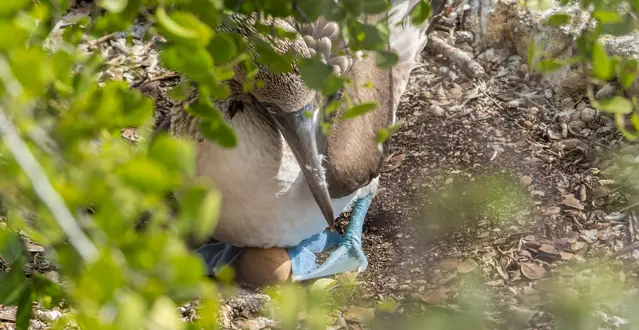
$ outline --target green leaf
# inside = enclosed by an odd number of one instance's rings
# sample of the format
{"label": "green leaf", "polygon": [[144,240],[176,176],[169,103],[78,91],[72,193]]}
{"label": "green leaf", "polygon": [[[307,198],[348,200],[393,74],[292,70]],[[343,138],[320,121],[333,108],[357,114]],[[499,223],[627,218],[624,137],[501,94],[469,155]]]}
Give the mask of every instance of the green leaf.
{"label": "green leaf", "polygon": [[28,6],[31,1],[29,0],[2,0],[4,1],[0,1],[0,17],[4,16],[8,16],[15,13],[24,8]]}
{"label": "green leaf", "polygon": [[300,73],[307,86],[313,89],[322,91],[326,95],[328,95],[337,92],[342,86],[344,82],[344,78],[340,77],[334,75],[330,67],[324,63],[320,61],[318,57],[315,57],[310,59],[302,59],[300,65]]}
{"label": "green leaf", "polygon": [[22,264],[26,261],[24,244],[22,240],[17,233],[15,233],[4,229],[0,231],[0,256],[7,262],[12,264],[16,264],[17,268],[21,268]]}
{"label": "green leaf", "polygon": [[161,164],[150,159],[138,158],[125,163],[121,168],[119,172],[121,178],[127,183],[132,186],[147,192],[155,193],[168,191],[171,186],[171,176],[168,170]]}
{"label": "green leaf", "polygon": [[225,122],[226,121],[219,119],[221,120],[212,120],[208,121],[204,120],[200,122],[199,127],[200,133],[206,138],[212,141],[217,142],[221,146],[227,148],[234,148],[237,144],[237,138],[234,131],[232,127]]}
{"label": "green leaf", "polygon": [[635,129],[635,131],[639,132],[639,116],[636,116],[638,115],[634,113],[632,114],[630,119],[632,124]]}
{"label": "green leaf", "polygon": [[384,68],[390,68],[399,62],[399,57],[395,52],[391,51],[378,51],[376,54],[376,63],[379,67]]}
{"label": "green leaf", "polygon": [[356,17],[361,15],[363,11],[364,6],[362,0],[342,0],[342,2],[348,13]]}
{"label": "green leaf", "polygon": [[537,69],[540,73],[544,74],[553,72],[558,70],[564,67],[565,63],[563,61],[555,60],[548,60],[544,59],[537,62]]}
{"label": "green leaf", "polygon": [[150,158],[163,164],[169,170],[183,171],[188,175],[194,175],[196,166],[195,161],[195,157],[196,153],[195,148],[191,141],[169,136],[165,134],[156,135],[149,148],[149,154]]}
{"label": "green leaf", "polygon": [[17,303],[18,307],[16,318],[16,326],[18,330],[28,330],[33,312],[33,293],[30,286],[27,286],[26,290],[23,291]]}
{"label": "green leaf", "polygon": [[200,118],[208,120],[223,120],[222,115],[219,110],[210,103],[203,100],[200,100],[198,103],[190,104],[184,109],[191,114]]}
{"label": "green leaf", "polygon": [[14,265],[9,272],[5,273],[0,273],[0,304],[5,305],[13,305],[17,304],[19,300],[23,295],[24,291],[27,290],[28,283],[26,282],[22,268],[20,265]]}
{"label": "green leaf", "polygon": [[622,62],[619,66],[619,71],[618,75],[619,81],[621,85],[624,90],[630,87],[633,83],[636,77],[637,73],[637,61],[633,59],[629,59],[631,60],[626,60]]}
{"label": "green leaf", "polygon": [[8,20],[0,20],[0,31],[5,31],[4,33],[0,33],[0,51],[7,51],[13,48],[19,47],[24,44],[29,36],[29,32],[26,28]]}
{"label": "green leaf", "polygon": [[411,14],[412,23],[416,25],[420,25],[425,21],[430,18],[432,11],[431,5],[430,5],[429,1],[421,0],[419,4],[412,9]]}
{"label": "green leaf", "polygon": [[351,119],[356,117],[367,113],[376,109],[379,103],[375,102],[365,102],[367,103],[362,103],[350,108],[346,110],[342,116],[343,119]]}
{"label": "green leaf", "polygon": [[128,293],[122,293],[117,302],[119,309],[114,323],[118,329],[140,329],[144,328],[145,315],[146,315],[148,308],[146,301],[139,294],[127,292]]}
{"label": "green leaf", "polygon": [[596,19],[601,23],[604,24],[612,24],[619,23],[623,21],[623,17],[617,13],[613,11],[599,10],[595,10],[592,15]]}
{"label": "green leaf", "polygon": [[293,55],[289,54],[279,54],[273,50],[273,49],[268,43],[263,40],[257,38],[253,38],[253,45],[258,54],[257,62],[262,64],[268,67],[269,71],[275,74],[290,72],[293,68],[292,64],[294,59]]}
{"label": "green leaf", "polygon": [[127,5],[128,1],[129,0],[100,0],[98,3],[99,6],[104,8],[109,11],[114,13],[118,13],[125,9]]}
{"label": "green leaf", "polygon": [[625,126],[625,118],[624,114],[620,113],[615,113],[614,115],[615,117],[615,121],[618,128],[624,137],[630,141],[635,141],[639,138],[639,134],[635,132],[630,132]]}
{"label": "green leaf", "polygon": [[322,293],[327,292],[335,288],[338,284],[337,280],[329,278],[320,278],[322,279],[315,280],[311,286],[310,289],[311,292],[320,292]]}
{"label": "green leaf", "polygon": [[387,45],[389,33],[382,25],[373,25],[364,23],[354,20],[348,22],[347,31],[351,38],[350,42],[351,44],[351,49],[360,49],[380,51],[384,50],[386,45]]}
{"label": "green leaf", "polygon": [[560,14],[555,14],[549,17],[547,21],[549,25],[556,27],[562,26],[565,25],[570,22],[571,18],[571,16],[567,14],[563,13],[558,13]]}
{"label": "green leaf", "polygon": [[30,279],[35,296],[41,303],[45,308],[52,308],[56,306],[61,302],[64,297],[64,294],[61,287],[57,283],[53,282],[39,273],[33,273]]}
{"label": "green leaf", "polygon": [[172,13],[171,16],[167,15],[163,7],[156,8],[156,15],[159,25],[159,29],[161,33],[171,40],[179,42],[184,42],[201,46],[206,46],[210,41],[213,34],[211,29],[200,21],[197,17],[190,13],[177,11]]}
{"label": "green leaf", "polygon": [[14,49],[11,53],[10,61],[12,72],[16,78],[27,92],[27,96],[39,96],[44,94],[48,86],[54,79],[54,73],[49,56],[40,48],[35,47],[23,48]]}
{"label": "green leaf", "polygon": [[626,114],[630,114],[633,110],[633,103],[628,99],[622,96],[616,96],[605,100],[596,101],[591,100],[592,105],[596,108],[602,111],[611,113]]}
{"label": "green leaf", "polygon": [[216,34],[207,47],[207,49],[214,59],[215,63],[219,64],[230,60],[237,55],[238,51],[236,44],[233,38],[226,34]]}
{"label": "green leaf", "polygon": [[199,241],[210,235],[215,227],[219,214],[221,203],[221,193],[214,191],[205,186],[193,186],[178,194],[180,202],[181,210],[179,216],[180,225],[182,226],[182,232],[187,232],[193,234],[195,239]]}
{"label": "green leaf", "polygon": [[211,75],[214,63],[212,56],[207,50],[201,47],[192,46],[177,44],[172,44],[167,46],[165,50],[161,54],[161,60],[167,68],[180,72],[189,78],[201,82],[207,82],[211,80]]}
{"label": "green leaf", "polygon": [[388,129],[384,128],[381,129],[376,132],[376,137],[377,143],[382,143],[386,141],[390,136],[390,133]]}
{"label": "green leaf", "polygon": [[603,81],[607,81],[613,78],[615,75],[614,67],[612,61],[608,57],[605,50],[601,44],[595,41],[593,45],[592,55],[593,67],[592,71],[594,76],[599,79]]}
{"label": "green leaf", "polygon": [[184,81],[169,89],[167,93],[170,98],[176,101],[182,101],[186,100],[190,93],[190,84],[188,81]]}
{"label": "green leaf", "polygon": [[535,46],[536,46],[535,42],[535,38],[532,38],[527,53],[527,62],[529,70],[530,71],[532,71],[535,58],[536,51]]}
{"label": "green leaf", "polygon": [[361,2],[363,3],[362,12],[365,14],[370,14],[368,15],[382,13],[389,9],[390,9],[391,6],[389,2],[385,0],[365,0]]}

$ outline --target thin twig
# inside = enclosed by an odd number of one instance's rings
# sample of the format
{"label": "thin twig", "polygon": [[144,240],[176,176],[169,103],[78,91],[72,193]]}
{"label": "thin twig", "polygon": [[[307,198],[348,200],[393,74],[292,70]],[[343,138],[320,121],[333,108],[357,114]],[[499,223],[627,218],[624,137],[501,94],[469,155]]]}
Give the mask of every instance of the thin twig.
{"label": "thin twig", "polygon": [[[44,170],[30,151],[26,143],[20,136],[5,113],[4,107],[0,104],[0,135],[4,143],[7,148],[29,179],[36,194],[44,203],[51,212],[54,218],[66,235],[70,243],[77,251],[80,256],[86,261],[92,261],[97,255],[97,249],[81,229],[62,199],[52,186]],[[10,73],[9,66],[5,58],[0,56],[0,79],[5,85],[12,86],[8,90],[10,95],[20,95],[14,93],[22,91],[22,87]]]}
{"label": "thin twig", "polygon": [[58,223],[67,236],[69,241],[74,247],[82,258],[86,261],[94,259],[97,254],[97,249],[82,231],[62,199],[52,186],[48,178],[43,169],[29,150],[27,145],[21,138],[5,114],[2,106],[0,106],[0,133],[5,145],[9,150],[22,169],[29,178],[34,189],[39,198],[43,201],[51,212]]}

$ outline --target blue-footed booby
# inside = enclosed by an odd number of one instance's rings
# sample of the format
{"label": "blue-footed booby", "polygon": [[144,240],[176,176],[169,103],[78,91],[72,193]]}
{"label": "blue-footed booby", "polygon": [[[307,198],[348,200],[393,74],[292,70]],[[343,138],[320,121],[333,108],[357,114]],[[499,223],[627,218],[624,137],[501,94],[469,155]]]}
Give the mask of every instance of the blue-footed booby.
{"label": "blue-footed booby", "polygon": [[[167,120],[170,134],[189,137],[197,141],[197,176],[209,179],[222,194],[222,203],[217,225],[211,229],[212,235],[218,242],[203,245],[197,251],[206,261],[210,273],[214,273],[217,267],[239,261],[241,273],[263,261],[275,263],[271,270],[283,274],[274,277],[264,273],[265,280],[259,280],[260,274],[246,275],[258,282],[271,282],[288,278],[299,281],[327,276],[347,271],[363,271],[369,265],[361,246],[364,218],[378,187],[380,170],[387,153],[387,142],[377,143],[377,132],[394,123],[400,98],[407,86],[409,76],[416,63],[415,59],[427,43],[427,22],[416,26],[410,22],[410,10],[422,0],[392,0],[392,8],[389,16],[390,46],[399,56],[399,61],[391,70],[376,66],[375,53],[349,52],[345,43],[341,40],[338,25],[321,18],[311,23],[298,24],[279,18],[274,22],[282,29],[297,33],[297,39],[267,39],[278,53],[294,52],[306,58],[318,54],[340,74],[355,82],[331,97],[338,97],[347,93],[355,103],[377,101],[379,106],[375,110],[351,119],[340,118],[346,106],[332,115],[331,135],[323,136],[319,124],[321,108],[326,103],[317,92],[306,86],[297,70],[287,73],[273,74],[260,65],[257,77],[263,84],[246,92],[242,87],[246,75],[239,67],[229,84],[231,94],[227,99],[214,101],[236,133],[237,143],[235,148],[225,148],[203,138],[198,131],[198,119],[185,111],[184,106],[174,107]],[[253,18],[238,15],[230,17],[236,26],[234,32],[249,36],[258,36]],[[332,230],[336,215],[348,209],[352,210],[348,227],[343,236]],[[333,249],[324,264],[316,265],[315,254]],[[371,81],[373,88],[362,87]],[[189,102],[197,102],[195,95]]]}

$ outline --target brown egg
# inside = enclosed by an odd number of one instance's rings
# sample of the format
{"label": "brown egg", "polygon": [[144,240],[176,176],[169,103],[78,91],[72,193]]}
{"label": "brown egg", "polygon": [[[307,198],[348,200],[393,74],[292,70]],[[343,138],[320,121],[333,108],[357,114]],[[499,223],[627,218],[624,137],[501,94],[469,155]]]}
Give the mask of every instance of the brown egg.
{"label": "brown egg", "polygon": [[237,278],[250,284],[262,286],[278,284],[286,281],[290,278],[291,272],[291,264],[290,257],[286,250],[282,248],[275,247],[266,249],[258,248],[245,248],[236,265]]}

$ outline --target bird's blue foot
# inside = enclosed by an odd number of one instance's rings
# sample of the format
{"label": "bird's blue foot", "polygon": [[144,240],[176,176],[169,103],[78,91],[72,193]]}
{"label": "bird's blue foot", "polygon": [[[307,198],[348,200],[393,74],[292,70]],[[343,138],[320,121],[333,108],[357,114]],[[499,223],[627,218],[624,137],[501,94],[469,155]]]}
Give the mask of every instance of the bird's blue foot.
{"label": "bird's blue foot", "polygon": [[[355,201],[349,223],[348,227],[343,237],[336,232],[327,229],[323,232],[315,235],[310,238],[303,241],[297,246],[288,249],[292,265],[292,279],[295,281],[301,281],[328,276],[349,271],[354,271],[361,272],[367,268],[368,262],[361,245],[364,219],[372,200],[372,195],[368,195]],[[318,266],[316,262],[316,254],[325,251],[338,245],[338,248],[331,253],[324,263]]]}
{"label": "bird's blue foot", "polygon": [[195,251],[202,259],[206,265],[206,274],[209,276],[214,276],[225,267],[231,265],[238,257],[243,250],[243,247],[238,247],[222,242],[217,242],[203,245]]}

